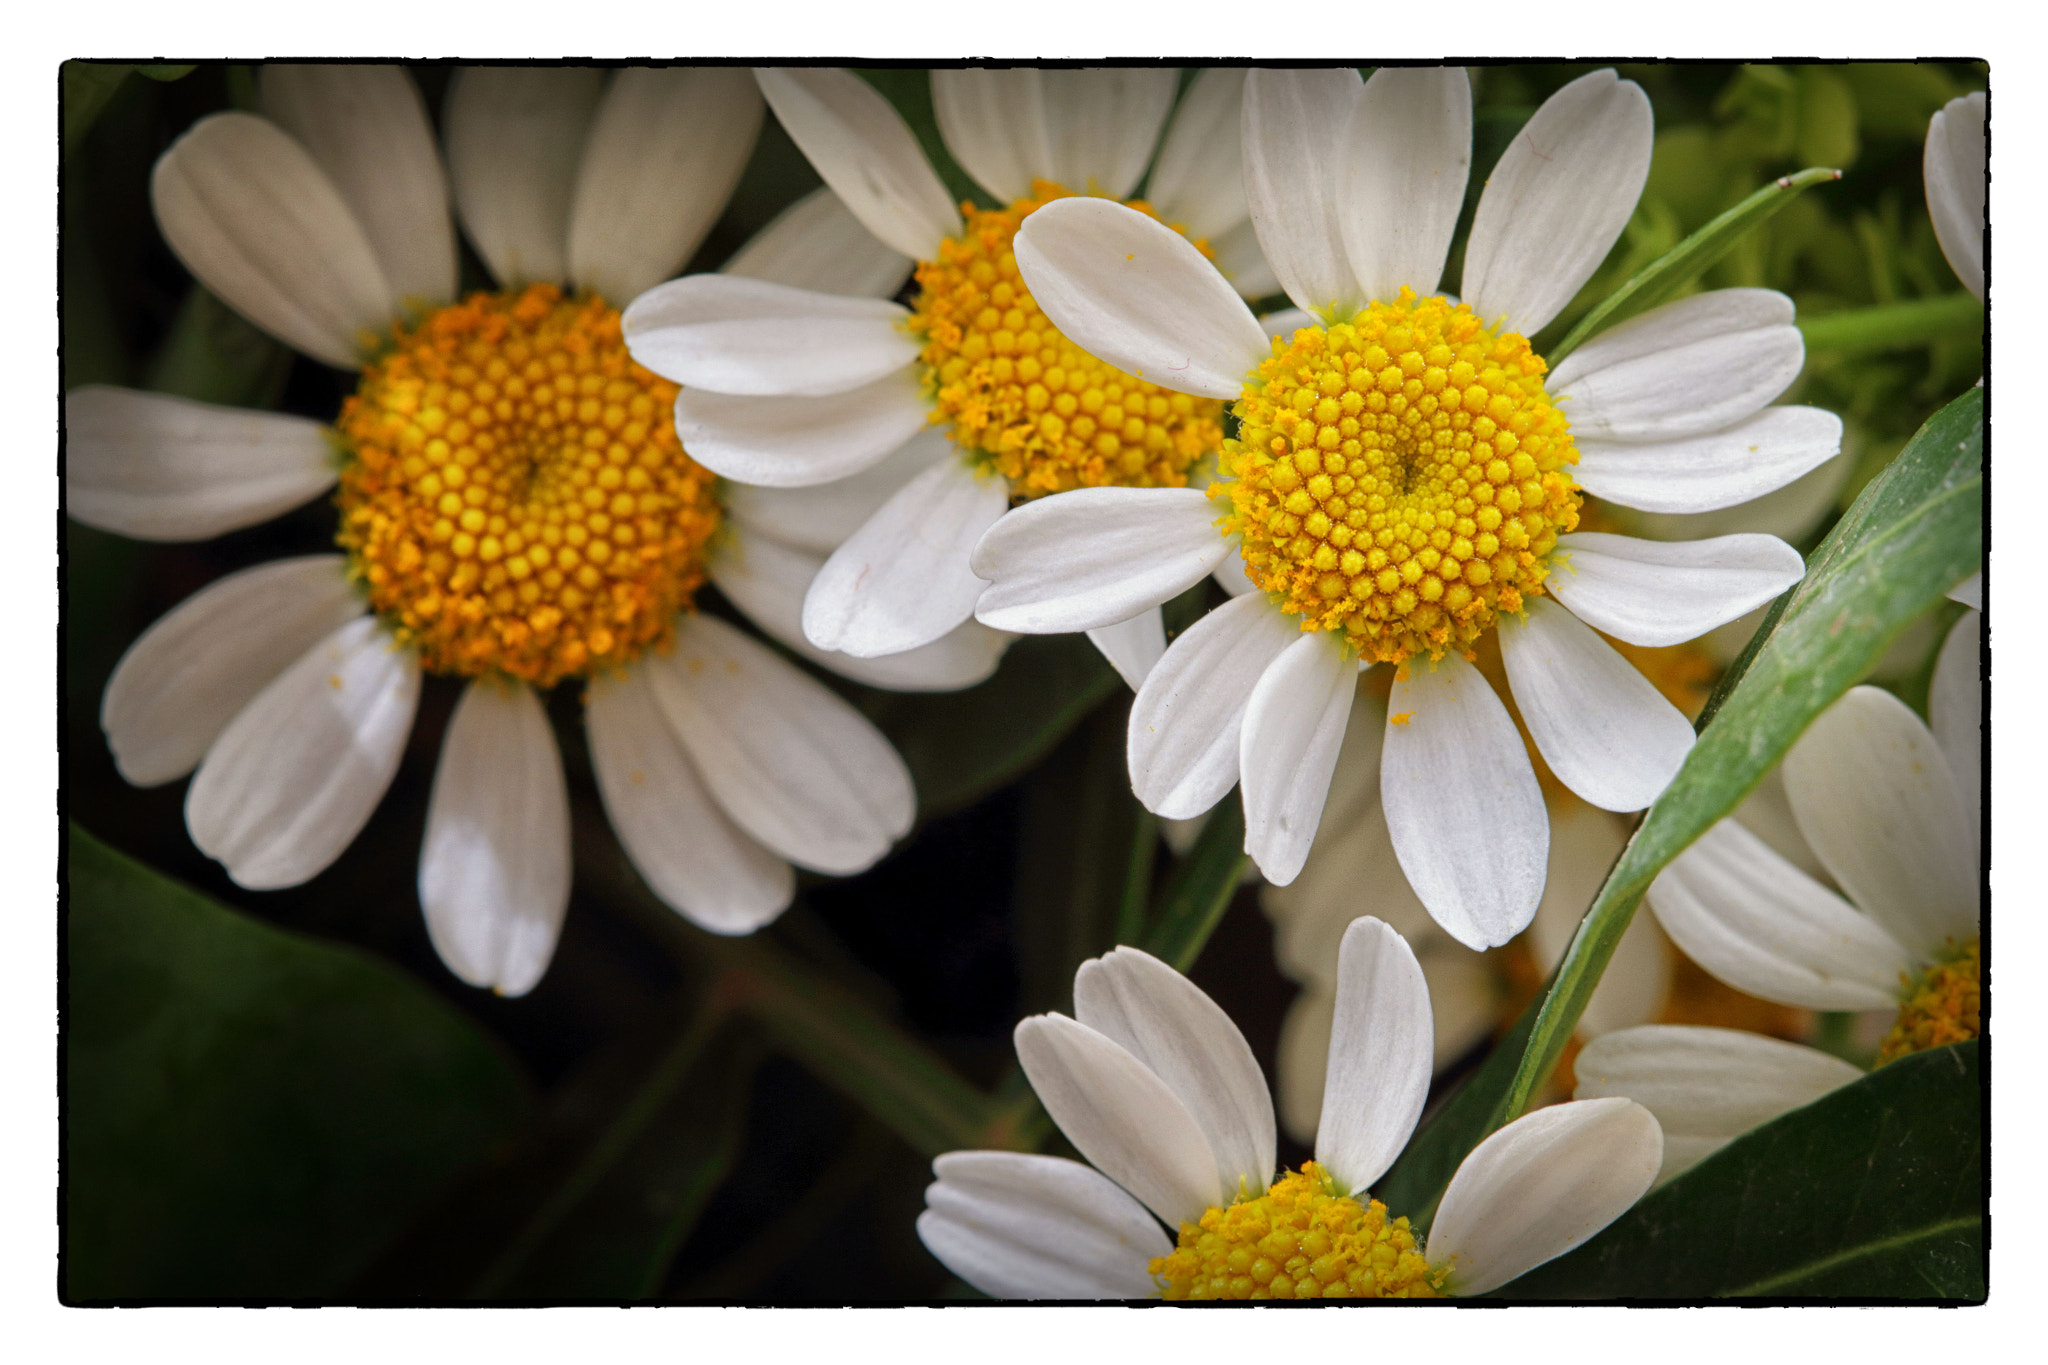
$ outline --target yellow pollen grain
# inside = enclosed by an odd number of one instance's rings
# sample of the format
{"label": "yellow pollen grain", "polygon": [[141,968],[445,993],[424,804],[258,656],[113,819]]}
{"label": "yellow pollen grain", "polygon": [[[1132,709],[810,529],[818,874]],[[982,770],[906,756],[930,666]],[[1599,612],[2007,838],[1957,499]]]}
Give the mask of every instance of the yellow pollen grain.
{"label": "yellow pollen grain", "polygon": [[[919,292],[909,326],[923,342],[920,357],[933,423],[950,423],[956,444],[1009,481],[1013,494],[1025,498],[1093,486],[1184,487],[1189,466],[1222,443],[1222,402],[1178,393],[1117,371],[1068,340],[1043,316],[1019,275],[1011,243],[1024,217],[1068,190],[1036,180],[1030,197],[995,210],[962,204],[966,226],[960,236],[942,242],[936,259],[920,263],[915,274]],[[1149,206],[1135,201],[1130,206],[1151,215]]]}
{"label": "yellow pollen grain", "polygon": [[1248,575],[1309,629],[1338,630],[1367,661],[1399,663],[1417,654],[1466,653],[1500,614],[1521,612],[1526,598],[1540,594],[1557,537],[1577,527],[1580,496],[1568,470],[1577,458],[1566,421],[1544,391],[1545,363],[1519,334],[1490,332],[1469,308],[1405,289],[1394,304],[1375,303],[1350,322],[1298,332],[1290,343],[1277,339],[1233,409],[1241,431],[1223,446],[1221,481],[1209,493],[1226,509],[1219,525],[1241,538]]}
{"label": "yellow pollen grain", "polygon": [[1979,1037],[1981,1030],[1981,940],[1973,938],[1958,955],[1929,969],[1917,983],[1908,982],[1909,993],[1902,1004],[1896,1022],[1881,1045],[1876,1064],[1880,1066],[1910,1054]]}
{"label": "yellow pollen grain", "polygon": [[1175,1251],[1148,1264],[1166,1300],[1402,1298],[1435,1298],[1441,1293],[1442,1275],[1432,1272],[1417,1246],[1406,1217],[1389,1220],[1385,1206],[1376,1200],[1364,1204],[1334,1192],[1333,1183],[1313,1160],[1296,1173],[1285,1173],[1261,1196],[1205,1211],[1197,1223],[1183,1223]]}
{"label": "yellow pollen grain", "polygon": [[595,297],[568,299],[553,285],[533,285],[515,293],[474,295],[396,333],[391,349],[367,368],[336,424],[350,456],[336,493],[342,515],[339,539],[374,608],[431,671],[467,676],[500,673],[541,686],[624,663],[667,639],[705,576],[704,549],[720,523],[714,477],[684,454],[669,416],[677,388],[633,363],[625,350],[617,311]]}

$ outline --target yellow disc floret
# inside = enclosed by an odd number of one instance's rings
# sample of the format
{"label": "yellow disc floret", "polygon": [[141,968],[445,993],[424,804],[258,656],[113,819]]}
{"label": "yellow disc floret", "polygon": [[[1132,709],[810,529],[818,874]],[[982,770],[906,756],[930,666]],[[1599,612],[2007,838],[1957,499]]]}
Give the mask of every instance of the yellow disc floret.
{"label": "yellow disc floret", "polygon": [[1981,940],[1973,938],[1957,956],[1933,966],[1915,983],[1908,983],[1909,992],[1902,1004],[1896,1022],[1881,1045],[1876,1064],[1880,1066],[1907,1055],[1979,1037],[1981,1030]]}
{"label": "yellow disc floret", "polygon": [[713,476],[684,455],[669,415],[677,388],[631,362],[622,340],[618,312],[596,298],[566,299],[554,286],[534,285],[516,293],[472,296],[396,333],[391,350],[366,368],[337,425],[351,457],[340,480],[341,542],[375,609],[430,670],[460,675],[503,674],[544,686],[625,662],[666,639],[704,577],[704,550],[719,522]]}
{"label": "yellow disc floret", "polygon": [[1222,443],[1222,403],[1165,389],[1116,370],[1069,341],[1041,313],[1019,275],[1011,243],[1024,217],[1066,189],[1038,180],[1031,197],[993,211],[962,204],[966,230],[941,244],[937,258],[918,265],[919,293],[910,326],[923,341],[921,359],[935,423],[951,423],[954,440],[975,459],[1008,479],[1014,494],[1026,498],[1092,486],[1184,487],[1190,464]]}
{"label": "yellow disc floret", "polygon": [[1438,1298],[1443,1276],[1432,1271],[1418,1249],[1407,1218],[1389,1219],[1384,1204],[1337,1195],[1330,1177],[1312,1160],[1297,1173],[1286,1173],[1261,1196],[1205,1211],[1198,1223],[1182,1224],[1176,1250],[1148,1264],[1165,1300],[1251,1299]]}
{"label": "yellow disc floret", "polygon": [[1466,652],[1501,613],[1519,613],[1526,598],[1540,593],[1558,535],[1575,529],[1580,497],[1568,469],[1577,459],[1566,421],[1544,391],[1545,363],[1519,334],[1490,332],[1469,308],[1404,290],[1395,304],[1375,303],[1350,322],[1300,331],[1291,342],[1278,339],[1234,408],[1241,430],[1223,449],[1224,482],[1210,491],[1227,509],[1223,529],[1241,536],[1249,576],[1310,629],[1342,630],[1349,645],[1368,661],[1399,663],[1414,655]]}

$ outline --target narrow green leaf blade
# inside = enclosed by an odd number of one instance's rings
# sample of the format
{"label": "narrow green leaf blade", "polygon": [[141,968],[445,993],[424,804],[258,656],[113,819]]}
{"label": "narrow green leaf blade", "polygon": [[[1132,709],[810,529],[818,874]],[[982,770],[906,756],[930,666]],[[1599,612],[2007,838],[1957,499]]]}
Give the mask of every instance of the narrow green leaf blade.
{"label": "narrow green leaf blade", "polygon": [[1745,237],[1773,217],[1811,186],[1840,179],[1840,170],[1814,166],[1764,186],[1699,229],[1642,270],[1579,321],[1560,343],[1545,352],[1545,360],[1553,370],[1565,357],[1595,335],[1675,297],[1678,291],[1721,259]]}
{"label": "narrow green leaf blade", "polygon": [[1740,1138],[1646,1198],[1597,1237],[1575,1251],[1536,1269],[1498,1292],[1508,1298],[1885,1297],[1982,1301],[1985,1296],[1980,1045],[1974,1041],[1905,1058]]}
{"label": "narrow green leaf blade", "polygon": [[305,1298],[337,1295],[434,1197],[514,1135],[531,1107],[526,1085],[512,1062],[474,1025],[409,977],[359,952],[286,933],[244,916],[110,849],[74,824],[69,830],[65,1074],[63,1294],[71,1302],[141,1298]]}
{"label": "narrow green leaf blade", "polygon": [[1814,719],[1868,671],[1902,629],[1982,563],[1982,390],[1974,387],[1936,414],[1862,495],[1809,559],[1805,578],[1794,590],[1775,631],[1757,649],[1669,787],[1653,805],[1587,914],[1542,1005],[1530,1043],[1497,1120],[1503,1124],[1525,1110],[1536,1088],[1554,1067],[1636,906],[1659,871],[1748,794]]}

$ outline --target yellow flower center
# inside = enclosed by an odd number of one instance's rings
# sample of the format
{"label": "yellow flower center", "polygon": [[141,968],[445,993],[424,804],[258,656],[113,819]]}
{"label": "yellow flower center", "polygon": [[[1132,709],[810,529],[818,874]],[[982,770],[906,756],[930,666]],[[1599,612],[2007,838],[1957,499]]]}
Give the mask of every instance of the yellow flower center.
{"label": "yellow flower center", "polygon": [[1916,983],[1909,983],[1909,993],[1902,1004],[1896,1022],[1881,1045],[1876,1064],[1880,1066],[1914,1053],[1975,1038],[1981,1033],[1981,940],[1973,938],[1956,957],[1932,966]]}
{"label": "yellow flower center", "polygon": [[[1190,464],[1222,443],[1222,402],[1174,392],[1117,371],[1068,340],[1041,313],[1019,275],[1011,243],[1023,219],[1047,201],[1070,194],[1058,185],[1036,180],[1032,197],[992,211],[962,204],[966,230],[941,244],[937,259],[920,263],[915,274],[919,293],[910,326],[924,341],[921,357],[934,423],[951,423],[953,438],[972,458],[1008,479],[1014,496],[1027,498],[1092,486],[1184,487]],[[1149,206],[1135,201],[1130,206],[1151,215]]]}
{"label": "yellow flower center", "polygon": [[1445,1277],[1432,1271],[1417,1247],[1406,1217],[1389,1220],[1384,1204],[1337,1195],[1329,1177],[1311,1160],[1297,1173],[1285,1173],[1261,1196],[1206,1210],[1197,1223],[1182,1224],[1176,1250],[1148,1266],[1166,1300],[1249,1299],[1437,1298]]}
{"label": "yellow flower center", "polygon": [[541,686],[627,662],[667,639],[705,574],[705,548],[721,520],[712,475],[686,457],[669,416],[677,387],[632,363],[623,344],[618,312],[594,296],[568,300],[552,285],[534,285],[516,293],[475,295],[396,332],[391,350],[367,367],[336,424],[351,456],[339,484],[342,544],[375,609],[431,671],[467,676],[498,672]]}
{"label": "yellow flower center", "polygon": [[1224,444],[1223,475],[1210,495],[1228,506],[1222,529],[1240,536],[1249,576],[1310,629],[1343,630],[1347,643],[1368,661],[1399,663],[1415,655],[1466,652],[1501,613],[1520,612],[1525,598],[1540,594],[1557,536],[1577,526],[1580,496],[1567,469],[1577,458],[1566,421],[1544,391],[1545,363],[1517,333],[1492,334],[1469,308],[1404,290],[1395,304],[1374,303],[1351,321],[1277,340],[1234,407],[1240,435]]}

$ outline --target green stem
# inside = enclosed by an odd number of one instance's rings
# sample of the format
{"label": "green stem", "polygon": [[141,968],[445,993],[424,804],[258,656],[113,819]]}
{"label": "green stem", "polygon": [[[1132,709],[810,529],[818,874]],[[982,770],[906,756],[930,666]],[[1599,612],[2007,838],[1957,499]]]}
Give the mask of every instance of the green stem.
{"label": "green stem", "polygon": [[704,937],[699,946],[723,968],[722,984],[736,1008],[760,1024],[773,1039],[822,1078],[854,1099],[922,1154],[935,1155],[952,1150],[1008,1144],[1000,1116],[989,1098],[957,1075],[937,1055],[843,987],[758,940]]}
{"label": "green stem", "polygon": [[1138,815],[1129,852],[1123,891],[1117,918],[1114,942],[1119,945],[1134,944],[1142,939],[1145,927],[1147,903],[1150,897],[1153,867],[1159,835],[1159,818],[1152,813],[1141,809]]}
{"label": "green stem", "polygon": [[643,1081],[638,1091],[607,1127],[573,1171],[474,1282],[471,1297],[494,1298],[570,1212],[596,1187],[645,1131],[703,1055],[714,1033],[727,1016],[715,992],[693,1015],[688,1025]]}
{"label": "green stem", "polygon": [[1194,847],[1174,870],[1143,946],[1149,952],[1183,973],[1191,968],[1228,907],[1239,884],[1246,857],[1244,850],[1245,824],[1240,800],[1227,798],[1212,811]]}
{"label": "green stem", "polygon": [[1807,350],[1849,353],[1919,348],[1938,338],[1982,333],[1984,318],[1983,303],[1967,292],[1956,293],[1803,318],[1799,322]]}

